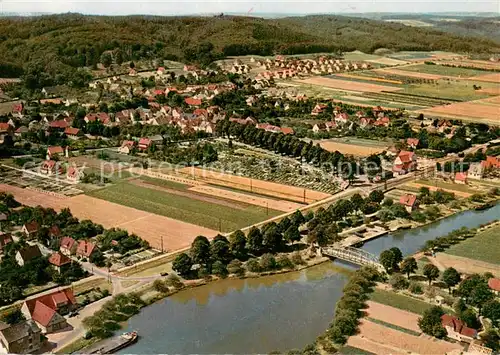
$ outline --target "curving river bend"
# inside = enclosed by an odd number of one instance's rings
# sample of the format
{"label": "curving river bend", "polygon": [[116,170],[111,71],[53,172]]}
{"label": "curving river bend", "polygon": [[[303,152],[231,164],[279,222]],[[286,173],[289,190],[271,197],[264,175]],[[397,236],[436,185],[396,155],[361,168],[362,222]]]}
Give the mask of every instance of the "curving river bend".
{"label": "curving river bend", "polygon": [[[334,317],[334,306],[342,294],[342,289],[355,267],[337,261],[319,265],[302,271],[251,279],[229,279],[181,292],[143,309],[140,313],[129,320],[126,331],[137,330],[141,337],[138,343],[119,352],[125,354],[179,353],[268,353],[274,350],[284,351],[295,348],[302,348],[315,340],[318,335],[322,334]],[[383,250],[394,246],[399,247],[405,255],[416,253],[427,240],[434,239],[464,226],[474,228],[497,219],[500,215],[500,203],[492,208],[482,211],[466,211],[423,227],[395,233],[367,242],[362,248],[377,255]]]}

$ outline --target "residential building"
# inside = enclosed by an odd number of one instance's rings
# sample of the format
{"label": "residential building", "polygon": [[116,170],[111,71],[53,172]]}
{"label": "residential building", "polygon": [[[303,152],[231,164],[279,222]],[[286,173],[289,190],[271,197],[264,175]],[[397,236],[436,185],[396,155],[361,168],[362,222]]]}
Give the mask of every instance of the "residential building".
{"label": "residential building", "polygon": [[49,257],[48,262],[55,268],[58,273],[61,273],[66,268],[70,266],[71,264],[71,259],[65,255],[60,252],[55,252],[57,253],[54,253]]}
{"label": "residential building", "polygon": [[474,179],[482,179],[483,177],[483,171],[484,171],[482,163],[471,163],[469,167],[468,173],[468,177]]}
{"label": "residential building", "polygon": [[121,147],[117,150],[121,153],[124,154],[130,154],[136,142],[128,140],[124,140],[122,143]]}
{"label": "residential building", "polygon": [[26,319],[32,319],[41,329],[45,333],[52,333],[67,328],[68,324],[66,320],[63,316],[73,310],[78,306],[72,290],[68,288],[65,289],[60,289],[52,292],[26,299],[21,309],[22,313],[25,315]]}
{"label": "residential building", "polygon": [[40,227],[38,223],[39,222],[33,221],[31,222],[25,223],[21,229],[21,232],[26,235],[28,239],[35,237]]}
{"label": "residential building", "polygon": [[141,138],[138,143],[138,149],[141,151],[145,151],[152,145],[152,141],[150,139],[146,138]]}
{"label": "residential building", "polygon": [[36,353],[39,351],[43,344],[41,340],[41,331],[40,329],[33,320],[27,320],[16,324],[10,325],[4,323],[0,323],[0,343],[6,353],[13,354],[31,354]]}
{"label": "residential building", "polygon": [[49,146],[47,150],[47,158],[45,159],[50,160],[54,158],[54,157],[64,155],[64,151],[62,147],[60,146]]}
{"label": "residential building", "polygon": [[400,197],[399,203],[403,205],[410,214],[413,211],[418,208],[418,203],[417,196],[416,196],[412,194],[405,194]]}
{"label": "residential building", "polygon": [[202,104],[202,100],[201,99],[197,99],[189,97],[184,99],[185,103],[190,106],[200,106]]}
{"label": "residential building", "polygon": [[49,175],[53,175],[62,173],[62,168],[56,161],[52,160],[46,160],[41,163],[40,168],[40,173],[42,174]]}
{"label": "residential building", "polygon": [[85,258],[89,259],[97,250],[97,248],[95,244],[89,241],[85,240],[81,240],[78,244],[76,251],[76,255],[79,257]]}
{"label": "residential building", "polygon": [[489,288],[498,296],[500,296],[500,279],[498,278],[496,278],[492,277],[494,278],[489,278],[488,283]]}
{"label": "residential building", "polygon": [[455,183],[460,184],[467,184],[468,180],[467,179],[467,172],[458,172],[455,174],[454,181]]}
{"label": "residential building", "polygon": [[0,143],[6,142],[5,141],[5,139],[7,136],[12,137],[14,134],[14,128],[8,123],[0,123]]}
{"label": "residential building", "polygon": [[75,254],[77,247],[77,243],[73,238],[69,237],[63,237],[61,240],[60,247],[60,251],[63,255],[70,256]]}
{"label": "residential building", "polygon": [[0,254],[3,253],[3,250],[5,246],[13,242],[12,236],[11,233],[6,233],[0,232]]}
{"label": "residential building", "polygon": [[80,138],[83,134],[81,130],[77,128],[71,127],[67,127],[64,132],[67,137],[71,139],[76,140]]}
{"label": "residential building", "polygon": [[417,166],[417,158],[414,152],[407,151],[400,151],[394,162],[393,168],[393,172],[397,173],[401,175],[406,174],[409,172],[416,170]]}
{"label": "residential building", "polygon": [[465,342],[469,342],[469,343],[477,337],[477,330],[467,327],[466,323],[455,317],[451,315],[446,314],[441,317],[442,326],[446,329],[448,337],[454,340]]}
{"label": "residential building", "polygon": [[30,245],[21,249],[16,253],[15,258],[18,265],[22,267],[23,266],[28,263],[32,260],[38,257],[41,257],[42,255],[38,246],[36,245]]}
{"label": "residential building", "polygon": [[67,179],[73,182],[78,182],[84,175],[83,170],[82,172],[79,168],[72,166],[68,168],[66,176]]}
{"label": "residential building", "polygon": [[415,138],[407,138],[406,142],[408,147],[414,149],[416,149],[419,143],[419,139]]}

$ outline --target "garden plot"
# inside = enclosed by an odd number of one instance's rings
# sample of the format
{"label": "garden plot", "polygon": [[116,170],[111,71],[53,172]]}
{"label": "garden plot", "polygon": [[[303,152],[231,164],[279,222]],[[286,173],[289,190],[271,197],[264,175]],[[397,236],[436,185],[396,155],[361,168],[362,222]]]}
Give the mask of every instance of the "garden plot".
{"label": "garden plot", "polygon": [[321,140],[313,141],[314,144],[319,143],[321,147],[328,151],[333,152],[338,151],[343,154],[358,156],[368,156],[373,154],[377,154],[387,149],[388,145],[381,142],[373,142],[361,140],[353,139],[352,142],[350,140],[346,140],[345,142],[333,139],[327,140]]}
{"label": "garden plot", "polygon": [[297,81],[300,83],[309,84],[342,90],[357,92],[372,92],[393,91],[397,91],[401,89],[398,87],[368,83],[345,80],[334,79],[327,77],[314,77]]}
{"label": "garden plot", "polygon": [[474,76],[484,74],[485,72],[481,70],[464,68],[443,66],[443,65],[417,64],[415,65],[403,66],[398,68],[404,71],[416,72],[428,74],[433,74],[447,76],[457,77],[461,77],[465,78]]}

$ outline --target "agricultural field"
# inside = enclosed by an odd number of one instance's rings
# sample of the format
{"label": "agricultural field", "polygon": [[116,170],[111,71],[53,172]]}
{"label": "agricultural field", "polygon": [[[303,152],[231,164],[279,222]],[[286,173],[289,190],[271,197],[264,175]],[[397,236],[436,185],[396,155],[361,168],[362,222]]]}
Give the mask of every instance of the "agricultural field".
{"label": "agricultural field", "polygon": [[482,82],[489,82],[496,83],[500,83],[500,73],[493,73],[489,74],[483,74],[479,75],[469,78],[470,79]]}
{"label": "agricultural field", "polygon": [[387,19],[386,22],[390,22],[402,24],[407,26],[416,27],[431,27],[435,26],[433,24],[422,21],[409,19]]}
{"label": "agricultural field", "polygon": [[334,79],[330,77],[313,77],[308,79],[298,80],[299,83],[316,85],[324,87],[356,92],[374,92],[391,91],[395,91],[399,90],[399,88],[391,86],[372,83],[357,82],[355,81]]}
{"label": "agricultural field", "polygon": [[454,80],[440,79],[431,84],[425,83],[410,85],[404,88],[402,92],[407,94],[425,96],[432,99],[467,101],[490,97],[492,95],[479,89],[475,90],[473,85],[477,85],[483,89],[494,89],[500,87],[498,84],[490,83],[477,83],[470,80]]}
{"label": "agricultural field", "polygon": [[429,74],[434,74],[446,76],[457,77],[471,77],[483,74],[488,74],[484,70],[453,67],[443,66],[438,64],[434,65],[428,64],[419,64],[415,65],[402,66],[397,68],[404,71],[417,72]]}
{"label": "agricultural field", "polygon": [[492,98],[477,100],[469,102],[453,103],[455,104],[434,107],[429,109],[420,110],[419,112],[431,117],[438,117],[453,118],[471,121],[479,123],[493,124],[494,125],[499,123],[500,101],[500,97],[492,97]]}
{"label": "agricultural field", "polygon": [[423,301],[393,292],[383,290],[379,289],[375,289],[375,290],[370,296],[371,301],[386,305],[410,312],[418,314],[422,314],[427,309],[431,307],[431,305]]}
{"label": "agricultural field", "polygon": [[140,210],[165,216],[173,219],[223,232],[228,232],[239,229],[281,214],[281,211],[270,209],[223,198],[200,193],[190,190],[189,186],[167,181],[145,178],[141,178],[124,182],[102,189],[91,192],[91,196]]}
{"label": "agricultural field", "polygon": [[378,141],[355,138],[341,138],[337,139],[317,140],[313,141],[314,145],[315,144],[319,143],[321,147],[331,152],[339,151],[344,154],[352,155],[357,156],[368,156],[374,154],[379,153],[387,149],[389,145],[388,143],[382,141]]}
{"label": "agricultural field", "polygon": [[459,243],[452,246],[445,252],[449,254],[494,264],[500,265],[500,248],[491,246],[496,246],[500,245],[500,226],[498,225],[487,229],[479,233],[474,238],[469,238]]}

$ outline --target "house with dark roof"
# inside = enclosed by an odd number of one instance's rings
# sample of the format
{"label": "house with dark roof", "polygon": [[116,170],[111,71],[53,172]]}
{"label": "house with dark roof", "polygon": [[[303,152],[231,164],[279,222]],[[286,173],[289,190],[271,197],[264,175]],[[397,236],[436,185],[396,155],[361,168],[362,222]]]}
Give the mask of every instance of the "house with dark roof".
{"label": "house with dark roof", "polygon": [[16,261],[20,266],[24,266],[24,265],[32,260],[37,257],[41,257],[42,255],[38,246],[36,245],[31,245],[23,248],[18,251],[17,252],[15,256]]}
{"label": "house with dark roof", "polygon": [[85,240],[80,240],[77,247],[76,252],[77,257],[87,258],[87,259],[91,257],[93,253],[97,252],[97,248],[95,244],[89,241]]}
{"label": "house with dark roof", "polygon": [[29,238],[27,239],[34,238],[40,227],[37,221],[32,221],[23,225],[21,232],[27,236]]}
{"label": "house with dark roof", "polygon": [[53,253],[49,258],[48,261],[58,273],[61,273],[66,268],[70,266],[71,264],[71,259],[60,252],[55,252],[57,253]]}
{"label": "house with dark roof", "polygon": [[9,325],[4,323],[0,323],[0,345],[4,348],[6,353],[15,354],[32,354],[38,352],[43,345],[41,341],[41,331],[40,329],[33,320],[27,320],[16,324]]}
{"label": "house with dark roof", "polygon": [[67,256],[70,256],[75,254],[77,246],[77,243],[73,238],[69,237],[63,237],[60,244],[60,249],[59,249],[61,253]]}
{"label": "house with dark roof", "polygon": [[467,327],[466,323],[455,317],[451,315],[446,314],[441,316],[441,320],[442,326],[446,329],[448,337],[455,340],[469,343],[477,338],[477,330]]}
{"label": "house with dark roof", "polygon": [[25,315],[26,319],[32,319],[41,329],[45,333],[52,333],[67,328],[68,324],[66,320],[63,316],[73,310],[78,306],[72,290],[69,288],[57,290],[27,299],[25,301],[21,309],[22,313]]}
{"label": "house with dark roof", "polygon": [[3,253],[3,250],[5,246],[13,242],[12,236],[11,233],[6,233],[0,232],[0,254]]}

